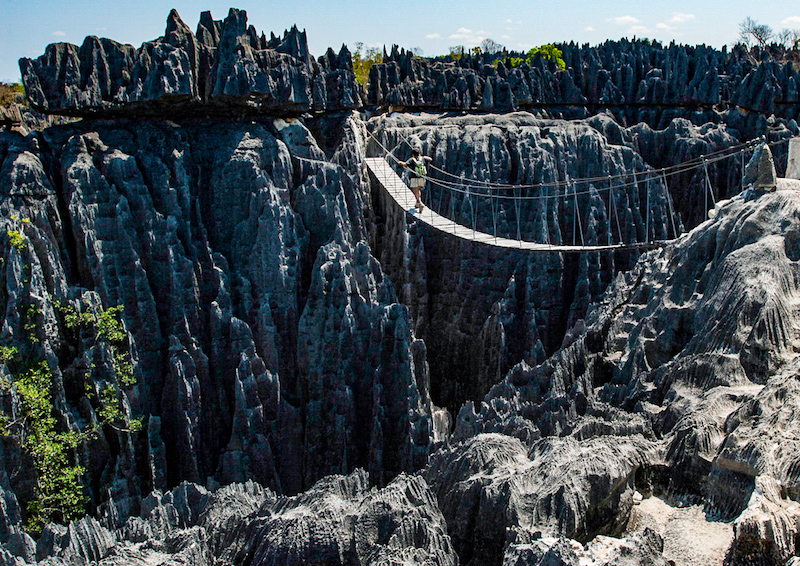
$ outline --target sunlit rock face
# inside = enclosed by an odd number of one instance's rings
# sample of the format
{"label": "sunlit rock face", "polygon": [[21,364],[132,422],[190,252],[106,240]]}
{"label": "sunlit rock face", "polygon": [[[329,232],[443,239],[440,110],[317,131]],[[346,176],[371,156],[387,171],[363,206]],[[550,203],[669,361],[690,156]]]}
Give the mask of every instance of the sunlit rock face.
{"label": "sunlit rock face", "polygon": [[425,59],[394,46],[382,63],[372,66],[366,103],[402,108],[453,111],[509,112],[519,110],[539,111],[571,118],[583,118],[609,108],[621,123],[632,125],[643,121],[653,127],[664,128],[676,117],[688,118],[698,124],[728,119],[753,127],[755,123],[735,111],[728,118],[725,106],[736,106],[747,112],[796,119],[800,104],[797,86],[799,78],[790,56],[781,48],[758,50],[754,57],[741,46],[719,50],[709,46],[662,45],[657,42],[620,40],[593,46],[572,43],[555,45],[562,51],[563,68],[554,60],[537,55],[529,61],[497,60],[497,55],[467,53],[455,60],[451,57]]}
{"label": "sunlit rock face", "polygon": [[136,48],[106,38],[88,37],[80,47],[66,43],[50,44],[43,55],[35,59],[21,58],[20,65],[27,95],[34,107],[44,112],[77,116],[155,116],[170,118],[180,115],[206,116],[211,115],[241,116],[251,114],[300,114],[307,111],[333,111],[360,108],[363,89],[355,79],[349,50],[343,46],[338,55],[331,50],[316,61],[309,53],[305,33],[294,27],[282,37],[259,35],[252,25],[248,26],[246,11],[232,9],[224,20],[214,20],[209,12],[204,12],[194,34],[173,9],[169,16],[164,36]]}
{"label": "sunlit rock face", "polygon": [[[465,404],[456,423],[455,439],[463,439],[450,456],[439,451],[426,472],[437,493],[457,548],[487,536],[479,530],[503,520],[507,526],[578,538],[593,534],[591,518],[608,511],[598,525],[610,530],[626,521],[625,488],[701,498],[716,515],[732,521],[737,536],[732,552],[743,560],[757,547],[784,558],[794,553],[797,452],[794,447],[797,359],[800,337],[796,299],[800,290],[798,239],[800,232],[800,196],[795,190],[751,190],[717,206],[714,216],[672,246],[646,254],[631,272],[619,275],[600,302],[591,308],[585,322],[568,333],[562,349],[541,365],[518,364],[478,405]],[[492,521],[462,522],[458,510],[465,506],[480,514],[513,506],[514,512],[503,511]],[[569,497],[571,490],[589,498],[597,488],[603,505],[582,503]],[[473,490],[483,502],[477,509],[466,502]],[[599,480],[619,469],[619,477],[606,483]],[[531,478],[555,465],[536,482]],[[536,461],[542,453],[550,454],[546,461]],[[586,480],[593,489],[577,487]],[[556,494],[559,505],[548,502]]]}
{"label": "sunlit rock face", "polygon": [[[773,143],[799,132],[796,123],[762,114],[791,115],[797,71],[768,59],[755,66],[742,52],[621,42],[593,48],[564,47],[565,71],[541,59],[522,67],[484,66],[477,58],[446,65],[395,52],[374,69],[365,99],[346,49],[313,59],[298,29],[268,39],[247,25],[244,12],[234,10],[222,21],[204,13],[194,33],[171,12],[164,37],[137,48],[89,37],[81,47],[57,44],[22,65],[27,91],[37,109],[85,118],[29,135],[0,132],[0,313],[3,342],[51,367],[55,417],[63,430],[84,430],[99,420],[98,394],[115,379],[110,353],[87,328],[68,328],[62,305],[85,311],[120,304],[136,383],[119,388],[120,410],[142,420],[142,431],[107,428],[75,449],[75,462],[83,465],[89,516],[65,527],[51,523],[36,541],[22,529],[36,479],[30,460],[13,438],[0,443],[0,562],[66,564],[303,564],[322,559],[328,564],[667,565],[663,550],[681,538],[635,510],[644,496],[698,504],[729,527],[733,565],[764,555],[779,564],[795,553],[799,500],[797,454],[800,222],[798,183],[776,177],[786,168],[786,150],[758,150],[747,168],[737,158],[663,178],[648,173],[768,134]],[[364,156],[381,155],[381,144],[404,160],[415,146],[455,178],[526,187],[524,209],[509,201],[479,209],[480,192],[446,192],[431,182],[423,197],[429,206],[479,231],[557,244],[673,240],[684,230],[692,231],[659,250],[535,255],[455,239],[427,228],[390,202],[364,165]],[[481,111],[471,115],[386,113],[364,104]],[[19,397],[3,390],[0,408],[11,419],[20,415]],[[570,180],[594,179],[570,198]],[[545,110],[558,120],[512,109]],[[750,110],[711,108],[724,101]],[[609,177],[626,180],[609,192]]]}

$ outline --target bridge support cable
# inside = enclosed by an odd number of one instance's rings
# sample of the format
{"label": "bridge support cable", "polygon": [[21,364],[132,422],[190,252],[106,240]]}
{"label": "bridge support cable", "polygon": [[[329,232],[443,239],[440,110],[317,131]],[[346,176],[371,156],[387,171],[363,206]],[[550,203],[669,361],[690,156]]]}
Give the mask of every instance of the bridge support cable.
{"label": "bridge support cable", "polygon": [[521,205],[519,197],[518,192],[521,192],[522,188],[517,188],[515,187],[513,192],[514,196],[514,205],[516,221],[516,226],[517,240],[521,241],[521,224],[520,213]]}
{"label": "bridge support cable", "polygon": [[[620,225],[619,216],[619,212],[616,205],[616,200],[614,194],[614,188],[612,187],[609,192],[610,192],[610,203],[611,209],[610,213],[614,214],[619,240],[619,244],[624,244]],[[611,219],[609,215],[609,225]],[[611,231],[611,226],[609,226],[609,231]]]}
{"label": "bridge support cable", "polygon": [[581,247],[585,246],[584,237],[583,233],[581,219],[580,221],[579,207],[577,195],[577,185],[574,180],[572,183],[573,188],[574,204],[575,209],[574,212],[574,216],[577,220],[579,235],[580,233]]}
{"label": "bridge support cable", "polygon": [[708,216],[708,194],[712,195],[711,196],[714,207],[716,206],[716,200],[713,191],[708,170],[707,162],[704,157],[703,162],[703,169],[705,178],[705,182],[707,190],[705,202],[705,211],[706,219]]}
{"label": "bridge support cable", "polygon": [[[573,227],[572,225],[573,246],[577,245],[576,244],[577,233],[576,229],[577,223],[577,200],[575,200],[573,206]],[[566,196],[566,189],[565,191],[565,198]]]}
{"label": "bridge support cable", "polygon": [[745,150],[743,149],[740,154],[741,179],[741,189],[739,189],[743,191],[745,187],[744,188],[745,174]]}
{"label": "bridge support cable", "polygon": [[671,195],[669,191],[666,175],[662,171],[662,179],[668,211],[669,216],[673,234],[673,239],[678,237],[675,220],[675,214],[672,201]]}
{"label": "bridge support cable", "polygon": [[649,228],[650,224],[650,196],[652,185],[652,180],[646,176],[645,178],[646,200],[646,237],[645,241],[650,243],[650,232]]}
{"label": "bridge support cable", "polygon": [[442,213],[442,200],[445,189],[444,185],[439,185],[439,199],[437,209],[437,213],[441,215]]}
{"label": "bridge support cable", "polygon": [[492,215],[493,229],[493,233],[496,240],[497,236],[497,214],[495,204],[495,200],[493,197],[493,193],[490,193],[489,196],[490,204]]}
{"label": "bridge support cable", "polygon": [[545,244],[550,245],[549,224],[550,215],[549,204],[550,200],[549,193],[549,184],[544,186],[545,191],[544,210],[544,234]]}

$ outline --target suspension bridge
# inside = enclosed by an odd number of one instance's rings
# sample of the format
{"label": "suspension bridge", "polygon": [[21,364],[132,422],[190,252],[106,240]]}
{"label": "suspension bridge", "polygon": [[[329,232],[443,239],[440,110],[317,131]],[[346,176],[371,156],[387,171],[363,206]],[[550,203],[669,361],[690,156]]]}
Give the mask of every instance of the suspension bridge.
{"label": "suspension bridge", "polygon": [[[427,205],[421,210],[417,209],[413,193],[401,176],[405,171],[394,153],[410,136],[389,150],[372,133],[370,137],[376,142],[384,156],[366,158],[366,164],[375,180],[397,206],[419,222],[458,238],[492,246],[537,252],[572,253],[651,249],[667,245],[682,236],[682,225],[676,213],[668,187],[668,178],[681,174],[697,172],[702,175],[704,216],[717,205],[709,170],[712,164],[739,157],[744,185],[745,155],[766,141],[757,140],[723,149],[673,166],[627,174],[535,184],[517,185],[469,179],[449,173],[432,165],[427,166],[437,176],[425,175],[427,186],[437,189],[438,199],[430,191]],[[538,224],[539,241],[523,238],[523,231],[532,224]],[[588,229],[590,222],[606,226],[601,231],[605,241]],[[566,224],[563,231],[549,224]],[[529,211],[532,205],[537,211],[532,219]],[[657,235],[656,220],[661,227],[661,233]],[[773,146],[789,140],[768,143]],[[591,234],[595,241],[586,241]],[[566,241],[571,232],[572,242]]]}

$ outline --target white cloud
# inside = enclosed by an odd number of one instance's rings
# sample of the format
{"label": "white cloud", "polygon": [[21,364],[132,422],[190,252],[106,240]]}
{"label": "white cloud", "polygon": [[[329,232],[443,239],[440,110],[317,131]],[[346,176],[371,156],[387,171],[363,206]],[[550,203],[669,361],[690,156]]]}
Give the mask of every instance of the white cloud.
{"label": "white cloud", "polygon": [[794,16],[783,19],[781,23],[786,26],[791,26],[800,27],[800,16]]}
{"label": "white cloud", "polygon": [[585,30],[583,31],[587,32],[591,32],[595,31],[595,28],[593,26],[589,26],[583,29]]}
{"label": "white cloud", "polygon": [[667,31],[674,31],[676,28],[665,23],[661,22],[658,22],[655,27],[660,30]]}
{"label": "white cloud", "polygon": [[490,34],[484,30],[474,31],[468,28],[462,27],[455,32],[449,35],[448,38],[462,41],[466,44],[477,44],[489,37]]}
{"label": "white cloud", "polygon": [[432,34],[427,34],[426,37],[428,39],[440,39],[443,37],[438,33],[434,33]]}
{"label": "white cloud", "polygon": [[506,40],[506,41],[512,39],[512,37],[506,34],[505,34],[501,36],[501,39]]}
{"label": "white cloud", "polygon": [[684,23],[690,20],[696,19],[694,14],[685,13],[673,12],[673,17],[669,21],[669,23],[676,24]]}
{"label": "white cloud", "polygon": [[648,28],[644,26],[640,25],[636,25],[629,28],[628,33],[633,34],[642,34],[647,32]]}
{"label": "white cloud", "polygon": [[66,33],[62,31],[56,31],[52,32],[52,35],[58,37],[62,37],[66,36]]}
{"label": "white cloud", "polygon": [[105,27],[97,27],[96,26],[95,31],[105,31],[108,29]]}
{"label": "white cloud", "polygon": [[631,25],[640,23],[640,20],[632,16],[626,15],[627,16],[622,16],[614,18],[609,18],[605,20],[608,22],[614,23],[618,25]]}
{"label": "white cloud", "polygon": [[507,18],[509,19],[506,19],[506,23],[511,24],[513,23],[513,20],[511,18]]}

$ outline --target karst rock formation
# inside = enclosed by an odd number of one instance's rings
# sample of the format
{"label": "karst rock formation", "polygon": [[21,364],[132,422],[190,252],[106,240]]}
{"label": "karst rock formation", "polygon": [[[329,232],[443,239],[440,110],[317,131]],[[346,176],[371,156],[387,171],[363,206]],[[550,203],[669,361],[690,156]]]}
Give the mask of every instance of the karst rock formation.
{"label": "karst rock formation", "polygon": [[[798,74],[781,49],[729,50],[622,40],[594,47],[561,44],[566,69],[540,57],[518,66],[481,57],[423,59],[393,47],[361,86],[346,46],[314,59],[299,28],[268,37],[247,24],[246,12],[233,9],[220,21],[204,11],[194,33],[173,9],[163,37],[136,47],[89,36],[81,46],[59,43],[20,65],[31,110],[43,117],[25,132],[0,131],[0,344],[47,368],[54,426],[61,432],[97,429],[69,451],[70,464],[81,465],[86,517],[46,524],[40,534],[26,527],[39,475],[20,435],[3,436],[0,445],[0,565],[339,565],[667,566],[688,535],[653,509],[695,512],[725,543],[713,559],[720,564],[785,564],[796,559],[800,494],[800,182],[785,180],[788,139],[798,135]],[[424,198],[461,224],[515,238],[558,243],[660,240],[656,250],[537,254],[459,239],[427,226],[396,206],[369,171],[364,158],[383,155],[383,146],[405,160],[414,146],[454,178],[526,187],[524,210],[500,201],[496,215],[474,208],[475,196],[430,184]],[[25,415],[10,350],[4,349],[0,406],[8,424]],[[652,172],[761,139],[749,154],[659,177]],[[105,342],[88,320],[119,306],[123,338]],[[123,419],[142,427],[102,425],[109,390]],[[565,179],[594,179],[569,202]],[[629,178],[628,189],[608,188],[610,178]],[[131,362],[129,380],[120,368],[120,351]]]}

